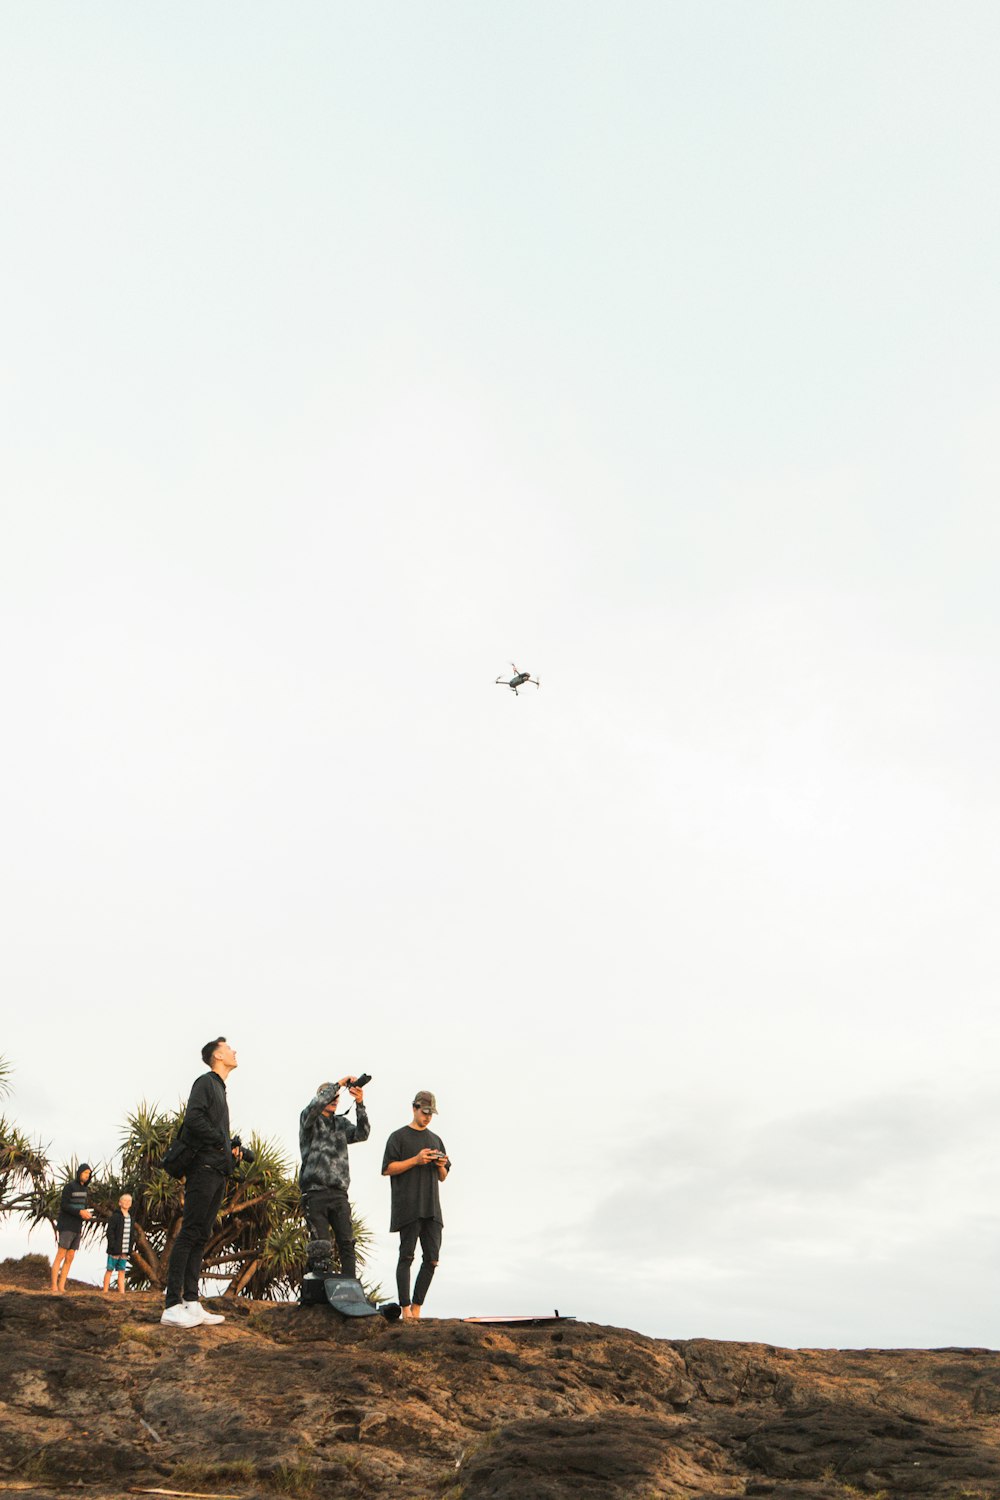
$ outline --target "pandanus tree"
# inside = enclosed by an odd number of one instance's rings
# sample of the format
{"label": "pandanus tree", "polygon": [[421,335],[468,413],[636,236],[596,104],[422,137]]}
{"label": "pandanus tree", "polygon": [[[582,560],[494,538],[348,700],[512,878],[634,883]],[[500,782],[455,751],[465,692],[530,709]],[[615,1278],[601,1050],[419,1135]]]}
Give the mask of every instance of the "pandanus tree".
{"label": "pandanus tree", "polygon": [[39,1191],[45,1184],[49,1168],[48,1160],[40,1144],[33,1142],[6,1116],[0,1116],[0,1213],[21,1212],[31,1204]]}
{"label": "pandanus tree", "polygon": [[[0,1215],[12,1212],[20,1213],[31,1204],[35,1195],[45,1183],[49,1169],[48,1159],[40,1144],[31,1141],[15,1123],[4,1115],[0,1115]],[[0,1099],[10,1095],[11,1067],[7,1059],[0,1057]]]}
{"label": "pandanus tree", "polygon": [[[223,1294],[282,1301],[296,1293],[306,1261],[306,1233],[302,1222],[298,1176],[279,1145],[252,1134],[247,1143],[255,1155],[252,1166],[242,1165],[230,1181],[203,1258],[202,1277],[225,1284]],[[104,1233],[104,1225],[124,1192],[132,1193],[134,1240],[128,1284],[135,1289],[165,1288],[169,1256],[182,1224],[184,1186],[162,1170],[159,1163],[183,1121],[183,1107],[171,1112],[143,1102],[126,1120],[117,1161],[95,1168],[89,1198],[99,1217],[84,1228],[85,1239],[93,1240]],[[75,1173],[75,1163],[67,1165],[60,1181],[49,1180],[33,1194],[26,1216],[37,1222],[56,1219],[61,1183]],[[363,1267],[373,1236],[362,1220],[353,1219],[359,1267]]]}

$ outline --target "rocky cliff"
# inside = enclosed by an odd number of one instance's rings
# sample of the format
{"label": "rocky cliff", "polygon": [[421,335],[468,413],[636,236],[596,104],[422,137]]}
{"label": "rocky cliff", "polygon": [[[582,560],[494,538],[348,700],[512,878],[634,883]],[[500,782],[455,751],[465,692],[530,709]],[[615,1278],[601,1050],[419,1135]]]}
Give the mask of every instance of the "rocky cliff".
{"label": "rocky cliff", "polygon": [[347,1500],[524,1500],[769,1495],[785,1500],[846,1500],[849,1495],[1000,1497],[1000,1354],[978,1349],[883,1351],[788,1350],[757,1344],[663,1340],[587,1323],[517,1330],[429,1320],[420,1324],[347,1323],[331,1310],[247,1303],[226,1307],[227,1322],[218,1328],[183,1331],[159,1327],[160,1300],[151,1294],[112,1298],[81,1288],[56,1299],[42,1290],[44,1266],[35,1259],[0,1266],[0,1488],[27,1496],[83,1494],[94,1500],[145,1493],[271,1498],[276,1494]]}

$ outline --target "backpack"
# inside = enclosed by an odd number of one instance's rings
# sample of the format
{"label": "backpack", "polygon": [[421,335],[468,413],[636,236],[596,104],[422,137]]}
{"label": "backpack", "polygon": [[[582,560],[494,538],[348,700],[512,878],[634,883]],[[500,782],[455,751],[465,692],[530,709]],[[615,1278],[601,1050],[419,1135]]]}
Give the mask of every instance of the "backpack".
{"label": "backpack", "polygon": [[185,1138],[183,1126],[168,1147],[160,1163],[161,1168],[178,1181],[184,1179],[194,1162],[196,1150]]}

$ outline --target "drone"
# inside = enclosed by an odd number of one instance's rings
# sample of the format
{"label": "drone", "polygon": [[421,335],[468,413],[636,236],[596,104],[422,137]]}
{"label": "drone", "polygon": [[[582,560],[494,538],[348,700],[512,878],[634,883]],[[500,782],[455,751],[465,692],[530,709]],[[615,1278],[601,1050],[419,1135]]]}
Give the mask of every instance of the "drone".
{"label": "drone", "polygon": [[515,675],[512,679],[507,679],[501,676],[496,677],[496,683],[508,686],[518,696],[518,688],[528,683],[532,683],[536,688],[540,686],[540,681],[531,677],[529,672],[521,672],[515,664],[511,662]]}

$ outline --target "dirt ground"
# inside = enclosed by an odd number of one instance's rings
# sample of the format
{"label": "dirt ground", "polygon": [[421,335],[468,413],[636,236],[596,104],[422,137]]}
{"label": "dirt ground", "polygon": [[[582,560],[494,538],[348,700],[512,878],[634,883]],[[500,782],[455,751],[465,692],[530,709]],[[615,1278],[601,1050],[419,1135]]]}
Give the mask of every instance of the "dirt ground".
{"label": "dirt ground", "polygon": [[218,1304],[228,1320],[218,1327],[181,1331],[160,1326],[161,1298],[152,1294],[106,1296],[86,1288],[51,1297],[35,1259],[0,1265],[0,1491],[24,1496],[85,1495],[94,1500],[170,1492],[249,1500],[282,1494],[348,1500],[390,1496],[405,1500],[649,1500],[660,1497],[770,1495],[779,1500],[847,1500],[850,1495],[947,1497],[951,1500],[1000,1500],[1000,1354],[988,1350],[882,1351],[795,1350],[705,1340],[671,1341],[587,1323],[515,1330],[428,1319],[416,1324],[347,1321],[330,1309],[254,1303]]}

